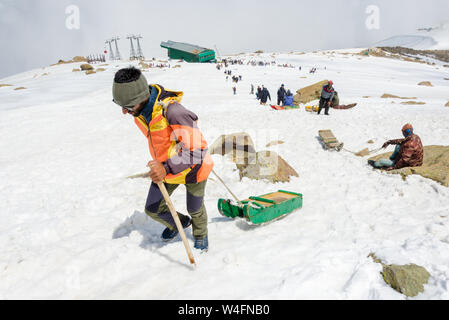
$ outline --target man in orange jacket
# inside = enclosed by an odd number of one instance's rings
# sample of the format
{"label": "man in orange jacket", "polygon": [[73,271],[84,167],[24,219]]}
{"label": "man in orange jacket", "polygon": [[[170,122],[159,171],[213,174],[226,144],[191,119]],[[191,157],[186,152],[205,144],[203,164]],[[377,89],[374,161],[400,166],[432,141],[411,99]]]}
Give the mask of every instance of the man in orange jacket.
{"label": "man in orange jacket", "polygon": [[183,92],[170,91],[157,84],[149,85],[140,70],[131,67],[119,70],[115,76],[113,86],[113,101],[122,107],[122,113],[132,115],[137,126],[148,140],[149,149],[153,160],[147,164],[151,168],[150,175],[153,182],[146,201],[145,212],[153,219],[163,224],[166,228],[162,234],[162,241],[172,241],[178,234],[178,230],[157,183],[164,182],[170,196],[179,185],[185,185],[187,196],[187,210],[191,217],[178,213],[181,223],[185,229],[192,225],[195,241],[194,248],[208,251],[207,213],[204,203],[205,189],[208,177],[213,168],[213,162],[208,151],[208,145],[197,125],[198,116],[184,107],[180,104]]}

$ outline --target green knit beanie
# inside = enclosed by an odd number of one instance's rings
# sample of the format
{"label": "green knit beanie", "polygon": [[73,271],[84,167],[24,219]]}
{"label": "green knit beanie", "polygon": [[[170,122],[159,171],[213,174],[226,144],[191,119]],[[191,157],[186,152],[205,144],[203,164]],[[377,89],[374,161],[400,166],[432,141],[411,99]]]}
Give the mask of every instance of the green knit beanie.
{"label": "green knit beanie", "polygon": [[145,77],[142,73],[139,78],[135,81],[124,83],[118,83],[114,80],[113,87],[113,101],[117,104],[123,107],[131,107],[143,102],[147,100],[150,96],[149,86]]}

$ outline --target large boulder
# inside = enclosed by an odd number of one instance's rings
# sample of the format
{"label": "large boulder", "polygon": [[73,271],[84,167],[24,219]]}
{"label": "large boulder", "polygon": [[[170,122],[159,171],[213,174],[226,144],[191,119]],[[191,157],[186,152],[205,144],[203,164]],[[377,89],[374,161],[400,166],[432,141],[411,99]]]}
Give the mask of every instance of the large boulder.
{"label": "large boulder", "polygon": [[382,270],[381,274],[385,282],[398,292],[407,296],[408,297],[415,297],[420,293],[424,292],[424,284],[427,284],[431,275],[429,273],[425,268],[415,264],[403,265],[388,265],[382,262],[374,253],[370,253],[368,257],[372,258],[374,262],[382,265]]}
{"label": "large boulder", "polygon": [[270,181],[271,183],[284,182],[290,182],[290,177],[292,176],[299,177],[298,173],[281,157],[277,153],[270,151],[261,151],[256,154],[255,162],[251,162],[247,164],[237,164],[241,179],[244,177],[255,180],[260,180],[264,179]]}
{"label": "large boulder", "polygon": [[256,152],[253,141],[248,133],[243,132],[227,135],[223,135],[218,138],[213,144],[209,146],[209,151],[211,155],[219,154],[220,155],[229,155],[232,157],[232,161],[238,164],[246,164],[250,162],[254,162],[256,156]]}
{"label": "large boulder", "polygon": [[304,104],[314,100],[320,99],[321,95],[322,88],[323,86],[328,84],[328,80],[324,80],[304,88],[298,90],[297,93],[294,98],[295,105]]}
{"label": "large boulder", "polygon": [[427,284],[430,277],[429,272],[423,267],[413,264],[407,265],[383,265],[383,269],[382,274],[384,281],[397,291],[409,297],[414,297],[423,292],[424,292],[424,284]]}
{"label": "large boulder", "polygon": [[76,56],[71,60],[74,62],[88,62],[88,59],[82,56]]}
{"label": "large boulder", "polygon": [[[449,187],[449,146],[424,146],[424,161],[422,167],[404,168],[387,172],[389,173],[396,174],[400,174],[404,179],[408,176],[414,174],[420,175],[438,182],[447,187]],[[370,160],[378,161],[382,158],[388,159],[393,153],[384,153],[371,158]]]}
{"label": "large boulder", "polygon": [[94,70],[94,67],[92,65],[88,64],[82,64],[80,67],[82,71],[85,71]]}

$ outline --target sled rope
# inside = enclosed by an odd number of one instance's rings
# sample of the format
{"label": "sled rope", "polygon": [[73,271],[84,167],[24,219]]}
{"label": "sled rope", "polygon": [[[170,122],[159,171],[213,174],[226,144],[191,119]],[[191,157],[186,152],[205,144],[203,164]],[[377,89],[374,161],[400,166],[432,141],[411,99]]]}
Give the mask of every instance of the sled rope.
{"label": "sled rope", "polygon": [[[368,151],[368,155],[375,153],[376,153],[381,150],[382,150],[382,147],[374,150]],[[347,149],[343,147],[342,150],[343,150],[347,152],[351,153],[355,155],[359,153],[360,152],[354,152]]]}
{"label": "sled rope", "polygon": [[218,175],[213,169],[212,171],[213,173],[223,185],[232,196],[237,202],[240,206],[243,206],[242,202],[241,202],[229,188],[225,183]]}

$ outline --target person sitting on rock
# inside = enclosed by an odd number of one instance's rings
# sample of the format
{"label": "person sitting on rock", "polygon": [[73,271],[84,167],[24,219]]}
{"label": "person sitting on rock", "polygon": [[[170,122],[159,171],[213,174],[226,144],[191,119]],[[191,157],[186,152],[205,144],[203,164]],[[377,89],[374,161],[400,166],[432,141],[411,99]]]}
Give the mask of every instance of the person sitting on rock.
{"label": "person sitting on rock", "polygon": [[285,96],[284,101],[284,106],[293,106],[294,104],[294,95],[290,92],[292,91],[288,90]]}
{"label": "person sitting on rock", "polygon": [[389,145],[397,145],[393,154],[389,159],[381,159],[378,161],[369,160],[368,163],[375,168],[384,168],[388,171],[399,169],[406,167],[418,167],[423,165],[423,156],[424,152],[422,143],[420,137],[414,133],[413,125],[407,124],[402,128],[402,132],[405,138],[404,139],[388,140],[383,146],[384,149]]}

